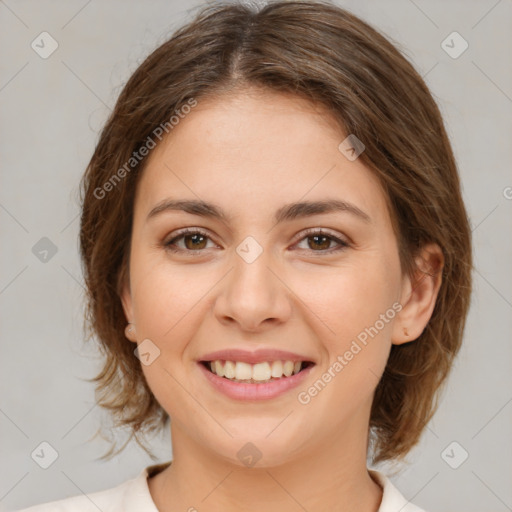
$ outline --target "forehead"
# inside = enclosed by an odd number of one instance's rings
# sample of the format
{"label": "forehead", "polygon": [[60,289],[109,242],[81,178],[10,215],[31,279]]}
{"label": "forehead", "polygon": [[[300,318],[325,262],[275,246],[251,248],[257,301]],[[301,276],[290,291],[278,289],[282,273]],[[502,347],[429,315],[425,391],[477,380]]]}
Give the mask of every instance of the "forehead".
{"label": "forehead", "polygon": [[350,200],[373,217],[386,208],[384,194],[378,180],[359,158],[350,162],[337,147],[346,137],[341,125],[324,107],[294,96],[258,90],[249,90],[234,95],[200,100],[196,106],[174,126],[171,132],[150,154],[138,186],[136,204],[136,210],[145,215],[159,202],[167,198],[199,198],[220,204],[229,212],[269,216],[283,204],[300,200],[316,200],[337,197]]}

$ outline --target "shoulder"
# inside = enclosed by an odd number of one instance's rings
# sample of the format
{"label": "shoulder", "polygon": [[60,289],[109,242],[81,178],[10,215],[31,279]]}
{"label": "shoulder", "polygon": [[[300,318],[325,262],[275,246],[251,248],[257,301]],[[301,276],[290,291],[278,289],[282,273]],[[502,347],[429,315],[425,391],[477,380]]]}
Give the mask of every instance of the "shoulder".
{"label": "shoulder", "polygon": [[426,512],[426,511],[413,504],[405,498],[397,488],[393,484],[389,478],[379,471],[369,470],[369,472],[372,477],[383,489],[383,495],[381,504],[379,508],[378,512],[395,512],[399,510],[402,512]]}
{"label": "shoulder", "polygon": [[144,468],[137,477],[126,481],[115,487],[108,489],[91,493],[76,496],[29,507],[15,512],[98,512],[99,509],[103,512],[118,512],[121,510],[124,512],[158,512],[150,494],[147,479],[148,475],[154,474],[155,470],[159,470],[167,464],[151,466]]}

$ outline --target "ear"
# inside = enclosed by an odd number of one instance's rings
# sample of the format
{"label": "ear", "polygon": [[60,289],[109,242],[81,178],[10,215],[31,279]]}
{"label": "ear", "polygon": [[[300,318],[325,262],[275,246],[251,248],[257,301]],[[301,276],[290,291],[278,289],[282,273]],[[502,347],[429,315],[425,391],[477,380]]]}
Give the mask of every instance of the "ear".
{"label": "ear", "polygon": [[129,280],[123,272],[120,281],[120,296],[125,316],[127,320],[127,325],[125,331],[125,335],[129,340],[133,342],[137,342],[135,326],[134,319],[132,299]]}
{"label": "ear", "polygon": [[422,334],[432,315],[442,280],[442,271],[444,264],[444,257],[441,249],[435,242],[424,246],[419,255],[415,258],[416,266],[413,277],[404,275],[400,302],[403,308],[395,318],[392,334],[392,344],[399,345],[416,340]]}

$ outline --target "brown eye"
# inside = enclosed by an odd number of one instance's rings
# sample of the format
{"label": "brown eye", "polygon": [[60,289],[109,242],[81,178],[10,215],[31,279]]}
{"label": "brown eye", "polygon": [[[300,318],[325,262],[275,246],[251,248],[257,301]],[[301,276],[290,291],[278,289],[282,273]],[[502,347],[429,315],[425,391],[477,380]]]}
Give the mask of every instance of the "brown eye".
{"label": "brown eye", "polygon": [[311,236],[307,237],[308,240],[313,242],[308,243],[309,247],[312,249],[319,249],[324,250],[329,249],[331,242],[332,241],[330,237],[323,235],[313,235],[315,236]]}
{"label": "brown eye", "polygon": [[[346,249],[350,244],[333,235],[318,229],[310,229],[299,242],[299,247],[301,249],[309,250],[313,252],[330,254],[339,251]],[[302,243],[307,240],[307,247],[300,247],[301,242]],[[332,248],[333,242],[339,246]]]}
{"label": "brown eye", "polygon": [[187,249],[194,250],[201,249],[205,247],[205,242],[208,238],[200,234],[194,234],[192,235],[186,235],[182,237],[184,241],[185,245]]}
{"label": "brown eye", "polygon": [[[207,244],[210,239],[206,233],[198,230],[184,230],[179,234],[163,244],[166,249],[175,252],[201,252],[202,250],[207,248]],[[182,247],[178,244],[183,241]]]}

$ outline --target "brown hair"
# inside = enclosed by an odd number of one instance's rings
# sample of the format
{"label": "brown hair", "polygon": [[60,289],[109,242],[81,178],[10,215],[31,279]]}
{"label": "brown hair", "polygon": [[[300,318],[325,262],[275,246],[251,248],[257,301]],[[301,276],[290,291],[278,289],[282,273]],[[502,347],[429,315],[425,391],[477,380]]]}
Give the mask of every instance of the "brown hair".
{"label": "brown hair", "polygon": [[302,97],[327,108],[348,134],[354,134],[366,146],[359,158],[376,174],[384,188],[396,234],[403,271],[413,276],[418,248],[435,241],[443,250],[442,283],[430,322],[416,342],[393,346],[385,371],[377,387],[370,418],[370,432],[375,462],[402,457],[418,442],[421,433],[437,407],[438,394],[460,346],[470,300],[472,259],[470,227],[462,198],[456,164],[440,112],[425,83],[406,58],[379,32],[347,11],[326,2],[276,1],[259,8],[244,5],[220,4],[203,7],[194,20],[182,28],[144,60],[126,84],[106,124],[81,183],[82,212],[80,238],[82,260],[87,292],[86,331],[97,336],[105,358],[102,371],[95,377],[98,403],[111,412],[116,426],[126,426],[141,446],[145,434],[160,430],[170,420],[147,385],[132,344],[124,336],[126,321],[120,299],[121,288],[128,276],[130,242],[135,190],[147,158],[135,163],[129,159],[148,141],[158,126],[165,124],[187,102],[249,86],[256,86]]}

